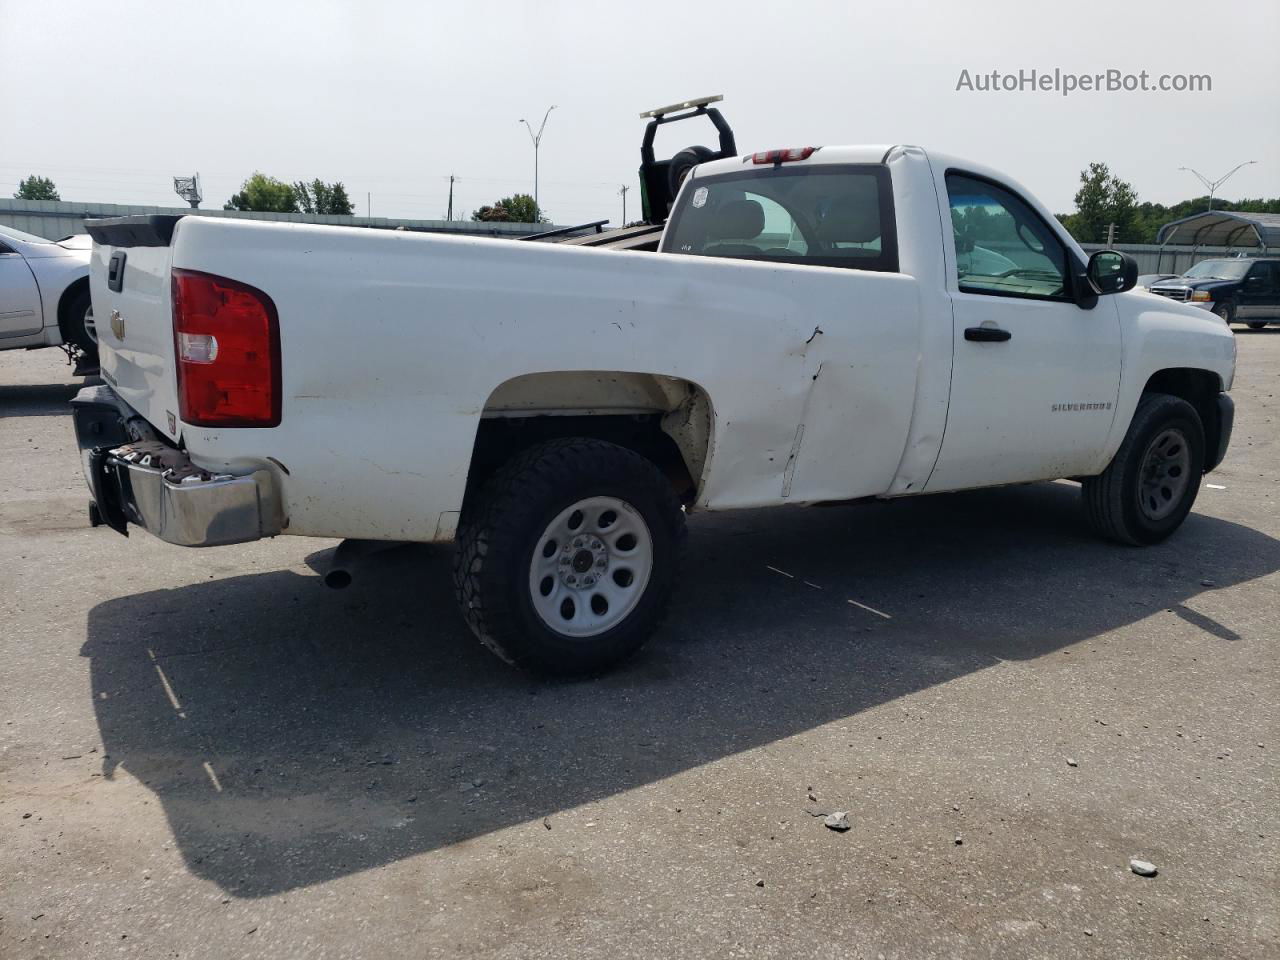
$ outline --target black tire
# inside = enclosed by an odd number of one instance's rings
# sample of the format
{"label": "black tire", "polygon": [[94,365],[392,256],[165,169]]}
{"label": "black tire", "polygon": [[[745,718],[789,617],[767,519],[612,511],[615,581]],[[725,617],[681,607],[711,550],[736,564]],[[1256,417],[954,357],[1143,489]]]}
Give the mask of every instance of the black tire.
{"label": "black tire", "polygon": [[1230,303],[1219,303],[1214,306],[1211,312],[1219,317],[1228,324],[1235,322],[1235,309]]}
{"label": "black tire", "polygon": [[1253,330],[1260,330],[1265,328],[1269,325],[1265,322],[1252,321],[1247,323],[1248,327]]}
{"label": "black tire", "polygon": [[91,316],[92,306],[89,288],[86,283],[71,295],[64,305],[60,322],[60,328],[64,344],[74,346],[83,354],[84,358],[96,364],[98,356],[98,346],[86,323],[87,316]]}
{"label": "black tire", "polygon": [[668,171],[668,185],[673,199],[677,196],[682,185],[689,173],[696,165],[709,161],[715,157],[715,152],[704,146],[692,146],[681,151],[674,155],[669,162]]}
{"label": "black tire", "polygon": [[[1083,480],[1083,493],[1087,518],[1092,528],[1101,536],[1127,545],[1149,545],[1163,541],[1179,527],[1189,512],[1197,496],[1205,461],[1205,446],[1203,425],[1195,409],[1183,399],[1166,394],[1148,393],[1141,398],[1125,438],[1111,463],[1101,475]],[[1141,504],[1144,493],[1144,469],[1153,443],[1167,432],[1174,431],[1186,444],[1186,462],[1178,475],[1185,477],[1183,488],[1165,502]],[[1167,514],[1153,518],[1152,513],[1168,509]]]}
{"label": "black tire", "polygon": [[[502,659],[539,674],[580,677],[601,672],[629,658],[647,641],[665,614],[675,577],[684,530],[684,516],[667,480],[653,463],[631,450],[597,439],[565,438],[542,443],[519,453],[489,481],[474,503],[467,506],[457,537],[453,568],[455,592],[465,620],[479,639]],[[580,501],[592,497],[610,497],[626,501],[643,519],[651,539],[652,568],[633,608],[605,632],[579,639],[552,629],[535,609],[530,574],[534,553],[550,523]]]}

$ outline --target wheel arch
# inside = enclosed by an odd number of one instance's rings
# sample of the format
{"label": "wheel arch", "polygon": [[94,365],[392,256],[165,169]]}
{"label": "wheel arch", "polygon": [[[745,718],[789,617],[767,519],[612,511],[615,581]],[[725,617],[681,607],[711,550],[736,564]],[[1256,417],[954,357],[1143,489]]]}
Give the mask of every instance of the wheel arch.
{"label": "wheel arch", "polygon": [[1200,368],[1177,367],[1161,369],[1152,374],[1143,386],[1142,394],[1159,393],[1175,396],[1186,401],[1198,412],[1204,430],[1206,451],[1218,450],[1222,427],[1217,400],[1218,396],[1223,390],[1223,381],[1218,373]]}
{"label": "wheel arch", "polygon": [[74,319],[70,314],[71,305],[81,292],[87,292],[89,288],[89,277],[85,275],[74,280],[63,290],[58,299],[56,314],[58,328],[62,343],[66,344],[72,342],[69,336],[70,325]]}
{"label": "wheel arch", "polygon": [[645,372],[594,370],[590,371],[553,371],[524,374],[502,382],[491,392],[484,405],[475,438],[466,481],[467,499],[505,462],[532,444],[562,437],[579,436],[605,440],[633,450],[655,463],[669,479],[677,496],[688,505],[697,500],[714,445],[714,411],[709,393],[700,385],[680,377]]}

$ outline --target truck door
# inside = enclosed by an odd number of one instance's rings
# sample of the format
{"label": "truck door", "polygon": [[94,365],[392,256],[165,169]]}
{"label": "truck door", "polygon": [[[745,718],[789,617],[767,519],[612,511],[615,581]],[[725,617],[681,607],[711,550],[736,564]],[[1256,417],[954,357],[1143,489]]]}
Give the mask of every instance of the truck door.
{"label": "truck door", "polygon": [[34,277],[23,256],[0,241],[0,339],[28,335],[39,332],[43,325],[40,295]]}
{"label": "truck door", "polygon": [[1280,319],[1280,262],[1270,261],[1260,261],[1253,264],[1241,283],[1235,318],[1241,321],[1252,321]]}
{"label": "truck door", "polygon": [[953,308],[954,357],[949,408],[941,451],[925,490],[933,491],[1065,477],[1095,472],[1110,430],[1119,386],[1121,349],[1119,317],[1114,298],[1102,296],[1092,310],[1081,309],[1071,296],[1071,258],[1064,244],[1036,210],[1013,191],[984,177],[949,170],[945,178],[955,251],[949,285]]}

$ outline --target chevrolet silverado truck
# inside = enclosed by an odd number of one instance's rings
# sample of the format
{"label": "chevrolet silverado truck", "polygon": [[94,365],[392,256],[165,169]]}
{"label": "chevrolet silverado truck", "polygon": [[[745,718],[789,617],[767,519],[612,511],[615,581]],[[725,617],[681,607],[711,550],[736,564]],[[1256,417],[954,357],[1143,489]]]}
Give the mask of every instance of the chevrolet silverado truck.
{"label": "chevrolet silverado truck", "polygon": [[74,401],[74,420],[97,520],[126,535],[131,524],[175,545],[211,546],[285,535],[371,541],[455,541],[454,581],[463,616],[479,639],[508,661],[545,673],[593,674],[631,655],[655,629],[673,587],[686,513],[902,497],[1064,478],[1081,481],[1086,519],[1103,536],[1127,545],[1153,544],[1173,534],[1192,508],[1203,475],[1221,463],[1232,431],[1235,338],[1212,313],[1134,291],[1135,262],[1114,250],[1086,256],[1052,215],[1013,179],[985,166],[908,145],[779,149],[701,162],[684,173],[655,252],[190,216],[129,218],[88,224],[95,242],[90,275],[105,385],[85,389]]}

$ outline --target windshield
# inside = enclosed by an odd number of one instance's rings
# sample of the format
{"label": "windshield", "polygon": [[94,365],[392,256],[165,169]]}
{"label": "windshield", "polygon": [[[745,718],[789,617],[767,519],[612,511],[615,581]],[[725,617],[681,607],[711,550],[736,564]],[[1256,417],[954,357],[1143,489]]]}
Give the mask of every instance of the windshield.
{"label": "windshield", "polygon": [[1236,280],[1243,278],[1252,264],[1247,260],[1207,260],[1194,265],[1183,274],[1185,278]]}
{"label": "windshield", "polygon": [[0,225],[0,236],[7,237],[22,242],[40,244],[53,244],[52,240],[27,233],[8,226]]}
{"label": "windshield", "polygon": [[662,242],[662,252],[896,272],[898,268],[888,170],[881,165],[787,166],[755,167],[744,172],[692,179],[682,191]]}

